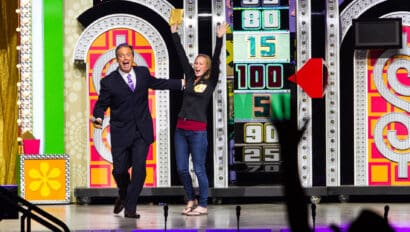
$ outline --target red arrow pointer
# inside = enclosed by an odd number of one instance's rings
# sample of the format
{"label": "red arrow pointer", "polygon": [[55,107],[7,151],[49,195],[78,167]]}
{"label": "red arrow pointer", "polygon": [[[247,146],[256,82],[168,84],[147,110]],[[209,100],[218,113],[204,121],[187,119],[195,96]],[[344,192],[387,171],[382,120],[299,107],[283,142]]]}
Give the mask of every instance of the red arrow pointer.
{"label": "red arrow pointer", "polygon": [[327,68],[324,64],[323,58],[311,58],[294,74],[287,79],[297,84],[307,93],[309,97],[314,98],[321,98],[324,96],[324,92],[327,85],[327,76],[328,78]]}

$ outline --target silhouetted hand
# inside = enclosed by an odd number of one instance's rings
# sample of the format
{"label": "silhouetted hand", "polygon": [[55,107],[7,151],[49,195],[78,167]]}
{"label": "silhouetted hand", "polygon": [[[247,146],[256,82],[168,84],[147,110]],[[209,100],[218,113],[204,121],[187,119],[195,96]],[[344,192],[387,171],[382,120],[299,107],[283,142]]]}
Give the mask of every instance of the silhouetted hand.
{"label": "silhouetted hand", "polygon": [[[284,143],[289,144],[287,143],[292,143],[299,144],[300,141],[308,126],[309,122],[309,120],[305,120],[303,126],[302,124],[300,129],[299,130],[296,120],[280,120],[278,121],[274,121],[273,123],[279,135],[279,139],[281,144]],[[281,140],[285,140],[286,141],[281,141]]]}
{"label": "silhouetted hand", "polygon": [[287,207],[288,216],[288,220],[291,230],[295,232],[310,232],[311,228],[309,227],[308,216],[307,202],[305,193],[300,181],[298,165],[298,145],[310,121],[306,120],[299,130],[296,118],[292,116],[290,120],[286,120],[272,121],[277,131],[279,138],[281,157],[283,164],[283,182],[285,198],[285,202]]}

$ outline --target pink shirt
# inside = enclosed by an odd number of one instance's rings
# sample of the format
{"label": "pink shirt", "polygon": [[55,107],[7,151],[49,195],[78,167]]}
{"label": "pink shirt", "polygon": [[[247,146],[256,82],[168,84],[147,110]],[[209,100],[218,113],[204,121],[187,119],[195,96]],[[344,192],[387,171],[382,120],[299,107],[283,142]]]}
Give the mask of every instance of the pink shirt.
{"label": "pink shirt", "polygon": [[177,125],[176,127],[180,129],[195,131],[203,131],[207,129],[207,123],[205,122],[196,121],[184,119],[182,118],[178,118]]}

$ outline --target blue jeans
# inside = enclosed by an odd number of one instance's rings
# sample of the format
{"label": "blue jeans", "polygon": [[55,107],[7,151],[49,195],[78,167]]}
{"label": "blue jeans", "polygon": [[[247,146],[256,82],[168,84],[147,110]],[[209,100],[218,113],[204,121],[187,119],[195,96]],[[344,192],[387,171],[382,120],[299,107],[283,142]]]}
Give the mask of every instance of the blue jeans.
{"label": "blue jeans", "polygon": [[176,128],[175,133],[175,147],[176,159],[177,171],[184,188],[188,200],[195,200],[195,194],[194,189],[192,184],[192,180],[189,171],[189,154],[191,154],[194,170],[198,180],[199,190],[199,205],[203,207],[207,207],[208,191],[208,179],[205,167],[208,143],[207,138],[207,131],[193,131]]}

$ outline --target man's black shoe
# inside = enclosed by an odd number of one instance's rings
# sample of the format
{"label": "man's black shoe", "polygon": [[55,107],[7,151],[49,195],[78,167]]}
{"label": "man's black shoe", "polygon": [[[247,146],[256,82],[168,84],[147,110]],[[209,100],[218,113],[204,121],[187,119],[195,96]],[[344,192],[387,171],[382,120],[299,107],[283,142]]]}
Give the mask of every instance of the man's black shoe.
{"label": "man's black shoe", "polygon": [[132,213],[125,211],[124,212],[124,217],[127,218],[132,218],[139,219],[140,217],[140,215],[136,213]]}
{"label": "man's black shoe", "polygon": [[118,197],[115,201],[113,213],[116,214],[120,213],[123,210],[124,206],[123,201],[119,198]]}

